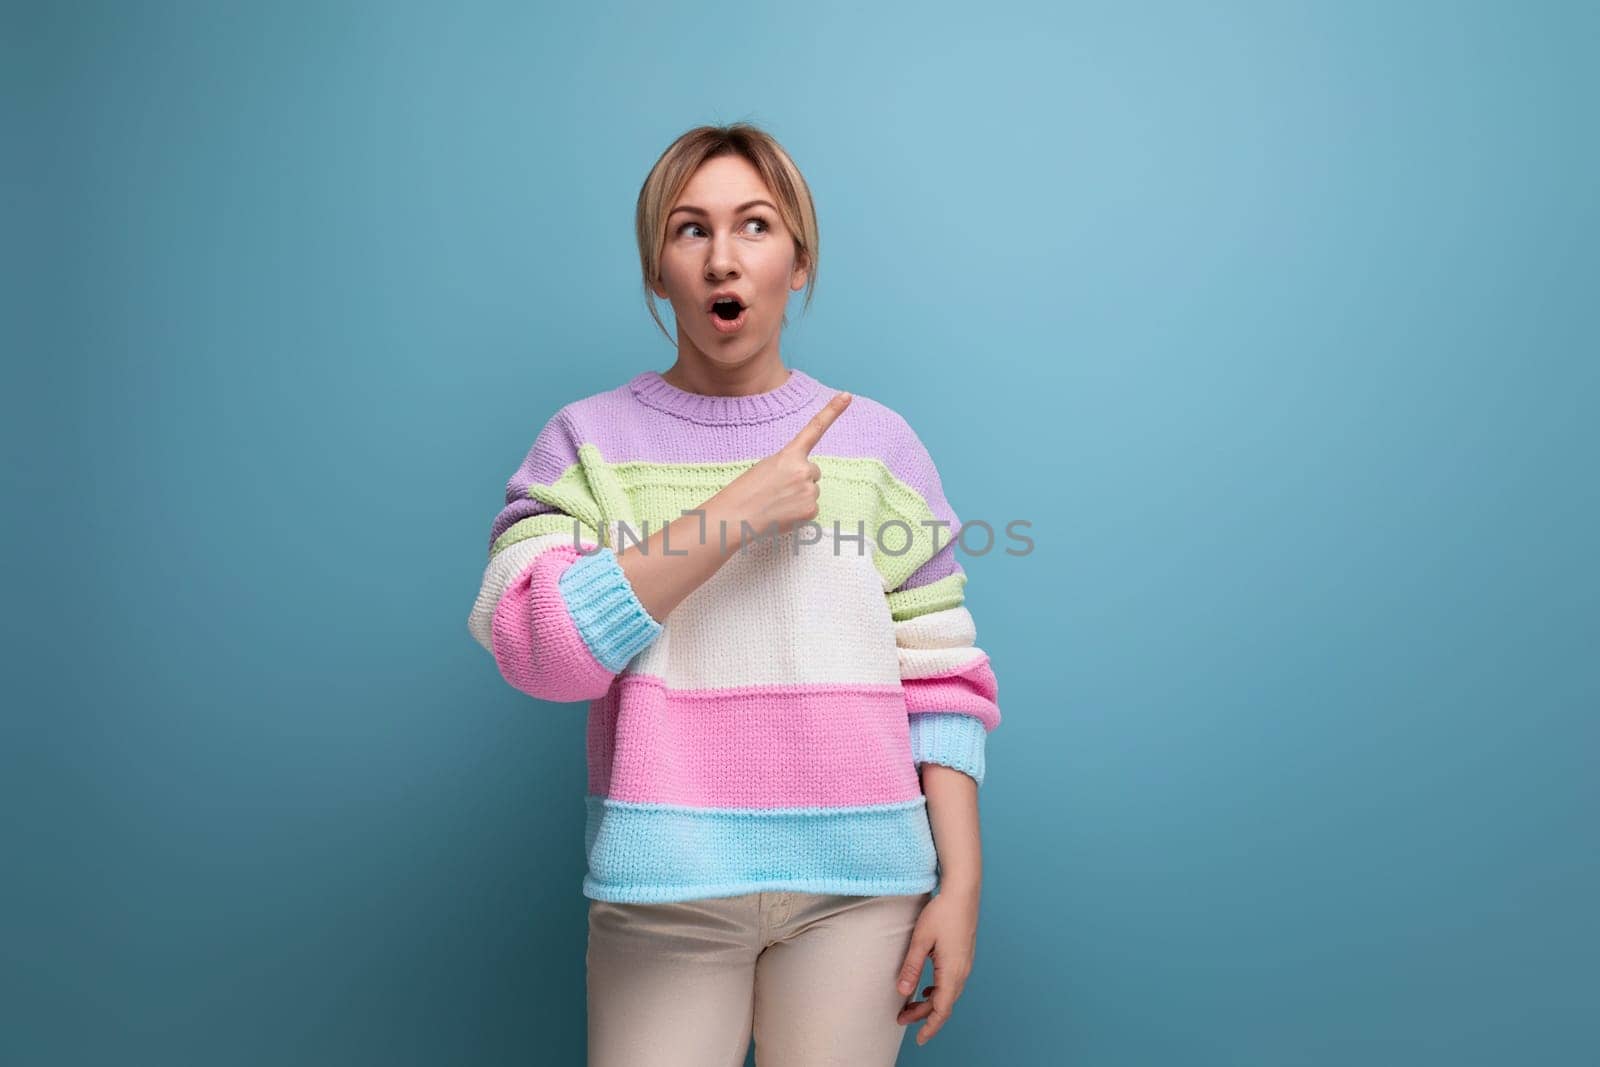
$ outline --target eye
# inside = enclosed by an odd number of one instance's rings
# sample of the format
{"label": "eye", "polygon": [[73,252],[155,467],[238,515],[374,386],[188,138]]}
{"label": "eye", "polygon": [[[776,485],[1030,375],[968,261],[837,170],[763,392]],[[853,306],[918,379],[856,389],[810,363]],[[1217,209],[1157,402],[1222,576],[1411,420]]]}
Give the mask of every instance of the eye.
{"label": "eye", "polygon": [[[767,219],[762,216],[752,216],[746,220],[747,227],[751,222],[756,223],[762,228],[757,232],[762,233],[770,232],[771,226]],[[701,230],[705,229],[698,222],[689,221],[680,225],[674,233],[681,237],[690,228]]]}

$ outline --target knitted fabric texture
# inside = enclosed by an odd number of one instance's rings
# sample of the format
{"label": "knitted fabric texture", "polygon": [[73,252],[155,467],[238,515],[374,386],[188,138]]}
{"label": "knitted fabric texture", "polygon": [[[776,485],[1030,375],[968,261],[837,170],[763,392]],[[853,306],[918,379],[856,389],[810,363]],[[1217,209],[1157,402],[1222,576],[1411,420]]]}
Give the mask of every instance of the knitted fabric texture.
{"label": "knitted fabric texture", "polygon": [[511,686],[542,701],[588,701],[585,896],[614,902],[668,902],[767,891],[868,895],[921,893],[937,887],[938,864],[917,767],[932,761],[984,780],[986,735],[1000,723],[996,680],[963,597],[967,577],[956,556],[959,525],[927,449],[902,417],[883,404],[858,394],[809,453],[822,471],[816,526],[749,541],[661,621],[648,615],[614,554],[695,509],[744,471],[790,441],[836,392],[795,367],[784,385],[760,395],[708,396],[681,390],[650,370],[613,389],[569,403],[552,416],[507,484],[504,505],[491,524],[487,564],[468,626]]}

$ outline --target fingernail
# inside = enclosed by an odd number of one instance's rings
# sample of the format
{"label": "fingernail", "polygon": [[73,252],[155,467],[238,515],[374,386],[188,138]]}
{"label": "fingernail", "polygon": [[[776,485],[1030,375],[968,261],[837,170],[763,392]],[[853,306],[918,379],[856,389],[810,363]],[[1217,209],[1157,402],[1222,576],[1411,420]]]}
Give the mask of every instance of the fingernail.
{"label": "fingernail", "polygon": [[903,980],[898,983],[898,988],[901,993],[908,993],[911,988],[911,983],[907,981]]}

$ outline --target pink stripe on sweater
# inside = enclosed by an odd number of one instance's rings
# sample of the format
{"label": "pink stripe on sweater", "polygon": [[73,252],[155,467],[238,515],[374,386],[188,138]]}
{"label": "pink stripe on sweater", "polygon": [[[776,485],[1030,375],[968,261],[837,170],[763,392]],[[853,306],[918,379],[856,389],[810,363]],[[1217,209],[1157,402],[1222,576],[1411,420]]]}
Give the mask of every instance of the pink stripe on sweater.
{"label": "pink stripe on sweater", "polygon": [[492,615],[492,647],[502,675],[513,687],[540,700],[567,702],[593,699],[606,691],[615,675],[595,659],[576,627],[557,584],[560,574],[581,556],[571,544],[557,544],[539,553],[505,588]]}
{"label": "pink stripe on sweater", "polygon": [[987,730],[992,730],[1000,723],[1000,713],[997,703],[997,681],[993,673],[988,655],[984,655],[948,674],[904,681],[906,710],[908,714],[935,711],[948,711],[969,714],[980,719]]}
{"label": "pink stripe on sweater", "polygon": [[761,807],[847,806],[911,800],[923,795],[912,756],[903,691],[898,684],[827,684],[763,685],[707,690],[673,690],[655,676],[625,673],[608,694],[592,703],[588,724],[589,793],[618,800],[712,807]]}

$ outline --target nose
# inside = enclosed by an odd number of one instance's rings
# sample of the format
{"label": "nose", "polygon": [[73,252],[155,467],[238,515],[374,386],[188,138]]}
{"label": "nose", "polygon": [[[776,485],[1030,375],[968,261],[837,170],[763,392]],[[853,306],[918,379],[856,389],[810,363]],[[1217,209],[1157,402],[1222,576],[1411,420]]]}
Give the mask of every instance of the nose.
{"label": "nose", "polygon": [[706,266],[707,278],[717,279],[738,275],[738,264],[734,254],[735,244],[731,234],[714,234],[709,244]]}

